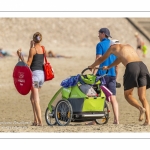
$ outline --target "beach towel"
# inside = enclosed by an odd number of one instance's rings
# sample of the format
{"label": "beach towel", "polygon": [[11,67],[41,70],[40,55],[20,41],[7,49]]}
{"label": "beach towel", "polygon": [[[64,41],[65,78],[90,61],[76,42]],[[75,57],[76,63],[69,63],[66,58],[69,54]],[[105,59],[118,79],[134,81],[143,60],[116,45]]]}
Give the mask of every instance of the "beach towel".
{"label": "beach towel", "polygon": [[66,88],[74,86],[78,83],[80,75],[79,74],[75,76],[72,76],[62,81],[60,85]]}

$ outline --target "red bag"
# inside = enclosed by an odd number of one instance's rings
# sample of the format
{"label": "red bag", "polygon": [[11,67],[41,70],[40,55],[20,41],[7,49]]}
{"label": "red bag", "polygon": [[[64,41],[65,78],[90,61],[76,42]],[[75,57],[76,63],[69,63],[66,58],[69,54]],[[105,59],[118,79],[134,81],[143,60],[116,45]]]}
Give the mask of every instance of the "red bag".
{"label": "red bag", "polygon": [[45,54],[44,51],[45,48],[42,46],[41,46],[43,50],[45,60],[45,64],[43,65],[44,69],[45,79],[45,81],[52,80],[54,77],[54,72],[52,67],[50,63],[48,62]]}

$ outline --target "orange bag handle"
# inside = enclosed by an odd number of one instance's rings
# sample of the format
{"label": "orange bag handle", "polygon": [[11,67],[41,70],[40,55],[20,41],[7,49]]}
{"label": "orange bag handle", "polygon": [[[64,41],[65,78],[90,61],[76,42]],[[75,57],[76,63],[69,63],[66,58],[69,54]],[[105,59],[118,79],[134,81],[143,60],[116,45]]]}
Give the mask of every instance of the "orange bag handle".
{"label": "orange bag handle", "polygon": [[44,52],[44,48],[45,50],[44,46],[41,46],[42,48],[45,60],[46,64],[47,63],[47,59],[45,53]]}

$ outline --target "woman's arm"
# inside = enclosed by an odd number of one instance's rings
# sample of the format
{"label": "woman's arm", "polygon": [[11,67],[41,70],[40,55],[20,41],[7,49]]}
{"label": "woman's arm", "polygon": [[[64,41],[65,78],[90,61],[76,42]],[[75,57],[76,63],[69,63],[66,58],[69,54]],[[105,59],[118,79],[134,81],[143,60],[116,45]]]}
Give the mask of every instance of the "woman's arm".
{"label": "woman's arm", "polygon": [[29,54],[27,62],[25,61],[23,55],[21,53],[21,49],[18,49],[17,52],[18,56],[20,59],[22,61],[28,65],[30,68],[31,62],[32,64],[33,57],[35,53],[34,47],[33,49],[32,47],[29,51]]}
{"label": "woman's arm", "polygon": [[30,45],[30,49],[34,47],[35,42],[32,40],[31,39]]}
{"label": "woman's arm", "polygon": [[26,63],[23,56],[21,53],[22,49],[21,51],[21,48],[17,50],[18,57],[25,63],[30,67],[31,63],[32,63],[33,57],[35,54],[34,41],[32,40],[31,39],[30,46],[29,54],[28,59]]}
{"label": "woman's arm", "polygon": [[29,50],[29,54],[27,62],[27,64],[30,68],[31,62],[32,64],[33,57],[35,54],[35,48],[34,47]]}
{"label": "woman's arm", "polygon": [[28,57],[27,64],[30,68],[33,58],[33,57],[35,54],[35,50],[34,46],[35,42],[32,40],[31,39],[30,45],[29,56]]}

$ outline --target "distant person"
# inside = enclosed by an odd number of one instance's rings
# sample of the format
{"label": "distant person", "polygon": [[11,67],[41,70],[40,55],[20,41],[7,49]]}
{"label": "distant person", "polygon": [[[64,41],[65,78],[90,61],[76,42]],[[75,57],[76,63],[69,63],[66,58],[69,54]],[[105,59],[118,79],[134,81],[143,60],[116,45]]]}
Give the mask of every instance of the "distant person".
{"label": "distant person", "polygon": [[[150,75],[148,70],[146,66],[140,59],[138,55],[134,49],[128,44],[119,44],[114,43],[107,51],[103,56],[99,58],[91,65],[88,67],[94,69],[95,67],[103,62],[112,54],[116,55],[117,59],[111,64],[107,66],[104,66],[103,69],[106,70],[111,68],[121,63],[126,67],[124,77],[124,94],[125,98],[131,105],[135,107],[140,111],[139,120],[140,121],[142,121],[144,118],[144,113],[145,115],[145,121],[143,125],[150,125],[150,115],[149,104],[146,97],[146,89],[150,88]],[[138,88],[137,93],[138,97],[139,95],[139,100],[141,101],[142,105],[142,107],[139,103],[133,96],[133,91],[136,86]]]}
{"label": "distant person", "polygon": [[[33,36],[33,40],[31,40],[30,45],[30,47],[28,59],[26,63],[30,68],[32,72],[32,79],[33,85],[32,85],[30,98],[33,110],[34,117],[33,126],[41,126],[43,125],[42,122],[41,108],[40,105],[39,90],[40,90],[44,83],[44,72],[43,68],[44,58],[44,53],[46,53],[46,51],[45,49],[43,50],[40,43],[42,40],[42,34],[38,32],[36,32]],[[23,61],[23,60],[20,53],[21,51],[21,49],[20,48],[17,52],[18,55],[21,60]]]}
{"label": "distant person", "polygon": [[[108,71],[108,73],[104,78],[106,82],[106,84],[104,84],[112,93],[113,95],[110,96],[110,101],[112,105],[114,115],[114,119],[113,123],[115,124],[119,124],[119,112],[118,103],[116,99],[116,77],[118,73],[118,67],[117,65],[113,67]],[[108,28],[101,28],[98,33],[98,36],[100,41],[96,46],[96,60],[97,60],[103,56],[107,51],[109,48],[111,44],[111,39],[110,41],[109,37],[111,38],[110,32]],[[107,60],[106,60],[102,63],[100,65],[98,64],[100,68],[104,66],[109,65],[115,61],[116,60],[116,56],[114,55],[110,55]],[[107,71],[101,70],[97,70],[96,76],[103,76],[106,72]],[[91,121],[93,122],[87,123],[88,124],[96,124],[95,121]],[[119,42],[117,39],[115,42]]]}
{"label": "distant person", "polygon": [[136,32],[135,35],[137,42],[137,53],[140,57],[141,51],[143,55],[141,56],[146,57],[147,51],[147,47],[144,42],[143,39],[138,35],[140,34]]}
{"label": "distant person", "polygon": [[[7,51],[9,50],[5,50],[1,48],[0,49],[0,57],[3,57],[1,58],[6,57],[12,57],[17,56],[16,53],[12,52]],[[26,57],[27,55],[24,53],[21,54]]]}
{"label": "distant person", "polygon": [[17,56],[15,54],[8,52],[8,51],[1,48],[0,49],[0,57],[13,56]]}
{"label": "distant person", "polygon": [[67,56],[58,54],[56,54],[51,50],[47,52],[47,57],[51,57],[58,58],[62,57],[65,58],[73,58],[71,56]]}

